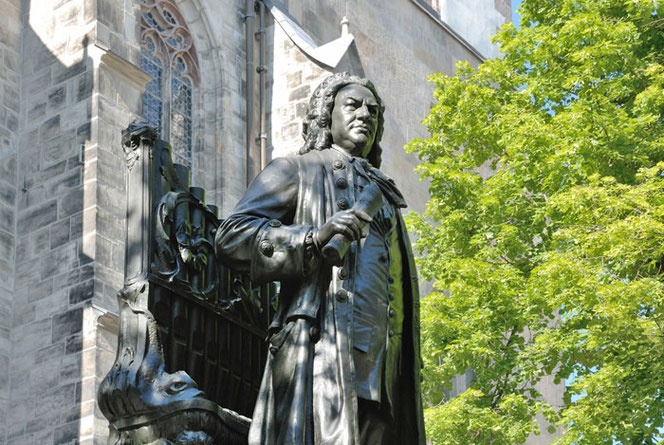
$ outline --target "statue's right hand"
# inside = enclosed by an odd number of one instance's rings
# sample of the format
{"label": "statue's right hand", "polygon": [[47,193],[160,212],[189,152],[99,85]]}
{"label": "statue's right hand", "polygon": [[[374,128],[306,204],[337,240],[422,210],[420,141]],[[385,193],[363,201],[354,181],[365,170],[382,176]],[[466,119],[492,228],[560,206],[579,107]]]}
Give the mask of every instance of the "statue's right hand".
{"label": "statue's right hand", "polygon": [[362,233],[362,227],[371,221],[371,217],[361,210],[351,209],[338,212],[331,217],[318,231],[317,237],[321,246],[325,246],[335,234],[342,234],[350,241],[360,240]]}

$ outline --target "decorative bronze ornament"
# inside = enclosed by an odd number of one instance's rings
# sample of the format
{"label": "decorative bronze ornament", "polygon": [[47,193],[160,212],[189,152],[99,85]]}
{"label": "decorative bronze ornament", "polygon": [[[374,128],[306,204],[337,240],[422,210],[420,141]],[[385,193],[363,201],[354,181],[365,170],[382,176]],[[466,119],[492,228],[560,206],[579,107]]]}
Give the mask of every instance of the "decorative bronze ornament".
{"label": "decorative bronze ornament", "polygon": [[189,186],[189,172],[183,165],[172,163],[170,145],[157,139],[157,131],[142,119],[131,124],[123,133],[122,143],[127,157],[127,190],[132,190],[127,202],[126,282],[123,290],[118,294],[120,325],[117,355],[114,365],[100,385],[98,395],[99,407],[110,423],[110,443],[121,445],[158,443],[190,445],[213,444],[246,444],[250,418],[238,412],[250,414],[257,394],[263,362],[260,358],[267,350],[264,340],[274,294],[274,286],[254,287],[247,277],[233,272],[216,261],[212,245],[219,222],[216,208],[205,204],[204,190]]}

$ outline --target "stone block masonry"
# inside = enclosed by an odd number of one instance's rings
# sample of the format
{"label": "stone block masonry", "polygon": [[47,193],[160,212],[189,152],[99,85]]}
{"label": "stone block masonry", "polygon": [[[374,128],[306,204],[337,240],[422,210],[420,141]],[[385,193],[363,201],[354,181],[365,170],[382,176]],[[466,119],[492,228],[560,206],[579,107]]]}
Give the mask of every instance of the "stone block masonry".
{"label": "stone block masonry", "polygon": [[0,0],[0,79],[0,445],[5,445],[7,441],[8,426],[5,421],[10,410],[10,383],[9,374],[11,355],[11,336],[12,304],[14,297],[14,283],[16,248],[17,241],[16,232],[16,210],[18,190],[17,164],[20,76],[19,56],[21,44],[21,0]]}
{"label": "stone block masonry", "polygon": [[[132,80],[129,70],[108,62],[108,57],[120,59],[131,69],[138,60],[135,32],[138,5],[133,3],[35,0],[16,2],[16,34],[22,37],[22,46],[17,43],[14,56],[1,45],[12,40],[0,34],[0,65],[4,74],[12,63],[16,71],[14,88],[4,90],[0,82],[0,115],[5,117],[0,123],[2,167],[16,175],[12,183],[10,175],[0,175],[0,215],[8,215],[0,221],[0,255],[13,259],[6,264],[0,259],[0,273],[15,280],[0,280],[0,304],[13,309],[0,319],[0,373],[4,378],[0,378],[0,411],[8,405],[16,408],[0,414],[0,445],[106,443],[107,425],[95,408],[96,385],[113,361],[114,347],[107,344],[114,336],[104,332],[104,325],[113,329],[112,317],[104,323],[99,321],[116,309],[115,293],[122,285],[124,245],[124,160],[119,140],[121,131],[140,111],[141,88],[147,79]],[[4,123],[11,124],[13,134],[4,135]],[[9,120],[6,107],[16,105]]]}

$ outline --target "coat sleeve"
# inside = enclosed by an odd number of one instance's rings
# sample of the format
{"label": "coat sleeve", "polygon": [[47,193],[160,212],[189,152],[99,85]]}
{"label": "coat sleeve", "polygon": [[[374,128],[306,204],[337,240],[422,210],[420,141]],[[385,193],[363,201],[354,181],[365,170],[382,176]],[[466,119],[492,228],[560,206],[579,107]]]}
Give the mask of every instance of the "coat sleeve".
{"label": "coat sleeve", "polygon": [[259,283],[270,281],[281,281],[304,277],[311,268],[311,256],[308,250],[310,246],[305,240],[314,227],[292,223],[298,201],[299,181],[299,171],[296,159],[285,157],[273,160],[258,176],[252,183],[230,217],[222,222],[215,237],[215,248],[217,256],[223,263],[235,270],[250,274],[252,281]]}

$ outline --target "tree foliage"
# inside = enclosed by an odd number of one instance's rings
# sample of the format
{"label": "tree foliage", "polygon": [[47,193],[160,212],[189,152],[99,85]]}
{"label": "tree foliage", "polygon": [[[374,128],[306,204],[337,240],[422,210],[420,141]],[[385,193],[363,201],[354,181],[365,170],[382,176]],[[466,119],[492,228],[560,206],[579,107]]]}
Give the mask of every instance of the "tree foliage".
{"label": "tree foliage", "polygon": [[[461,62],[455,76],[433,75],[436,102],[425,122],[432,137],[413,141],[407,148],[423,160],[418,173],[430,182],[431,199],[424,214],[410,216],[409,227],[417,233],[420,271],[438,289],[421,300],[427,428],[434,444],[516,444],[539,430],[538,413],[559,428],[561,444],[654,443],[663,439],[664,387],[664,21],[659,0],[524,0],[521,7],[522,30],[506,24],[495,38],[505,58],[487,60],[477,68]],[[547,375],[568,385],[561,403],[548,403],[540,397],[535,385]],[[455,399],[444,397],[455,375],[473,371],[472,387]]]}

